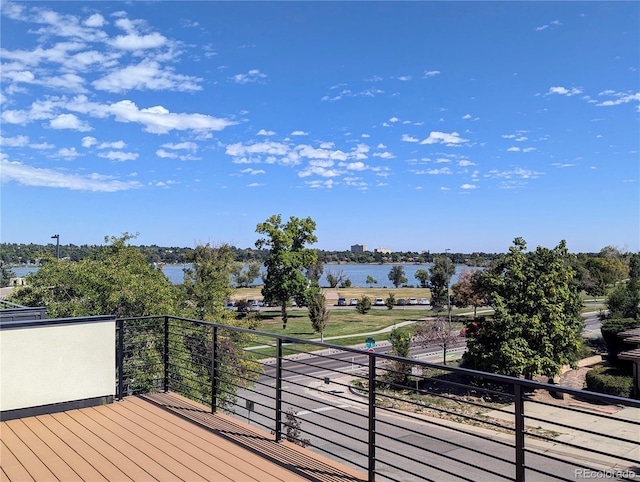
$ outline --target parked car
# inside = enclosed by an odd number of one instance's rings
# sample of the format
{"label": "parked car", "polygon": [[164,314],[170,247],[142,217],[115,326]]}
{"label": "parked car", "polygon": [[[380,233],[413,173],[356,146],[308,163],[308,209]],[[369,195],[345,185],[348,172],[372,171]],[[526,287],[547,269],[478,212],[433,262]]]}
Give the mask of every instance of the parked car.
{"label": "parked car", "polygon": [[430,303],[428,299],[426,298],[421,298],[418,300],[418,304],[421,305],[429,305]]}
{"label": "parked car", "polygon": [[255,302],[250,305],[250,310],[253,312],[258,312],[260,311],[260,307],[258,303],[256,302]]}
{"label": "parked car", "polygon": [[355,298],[351,298],[349,304],[351,306],[356,306],[358,302],[359,301]]}
{"label": "parked car", "polygon": [[403,306],[407,304],[405,299],[403,298],[399,298],[396,303],[399,306]]}
{"label": "parked car", "polygon": [[379,306],[384,306],[385,304],[383,298],[376,298],[374,302],[374,305]]}
{"label": "parked car", "polygon": [[340,306],[346,306],[346,298],[340,297],[338,300],[337,305]]}
{"label": "parked car", "polygon": [[409,298],[408,303],[410,305],[417,305],[418,303],[417,299],[415,298]]}
{"label": "parked car", "polygon": [[233,310],[234,308],[234,303],[232,301],[228,301],[226,305],[226,309]]}

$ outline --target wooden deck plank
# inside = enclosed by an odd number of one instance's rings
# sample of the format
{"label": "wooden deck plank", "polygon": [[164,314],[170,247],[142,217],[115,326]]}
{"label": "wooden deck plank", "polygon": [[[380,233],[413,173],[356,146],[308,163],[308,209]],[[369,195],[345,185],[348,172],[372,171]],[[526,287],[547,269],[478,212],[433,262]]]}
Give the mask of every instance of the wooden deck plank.
{"label": "wooden deck plank", "polygon": [[10,449],[6,446],[4,440],[2,440],[0,446],[0,465],[4,474],[6,475],[9,480],[31,481],[35,480],[30,475],[26,468],[23,465],[14,455]]}
{"label": "wooden deck plank", "polygon": [[[239,479],[246,478],[251,478],[261,482],[281,481],[285,482],[306,480],[279,466],[275,466],[266,473],[264,469],[265,462],[264,458],[230,442],[211,431],[205,430],[193,423],[175,416],[165,422],[170,424],[168,430],[185,443],[195,447],[194,454],[198,454],[203,460],[207,459],[231,466]],[[144,401],[137,399],[126,405],[126,410],[145,419],[155,427],[171,412]],[[155,432],[162,431],[159,427]]]}
{"label": "wooden deck plank", "polygon": [[[105,440],[70,416],[70,411],[65,413],[53,414],[51,416],[74,433],[100,454],[110,461],[124,474],[131,480],[140,481],[154,480],[151,475],[140,466],[120,451],[121,447],[117,442],[117,448],[111,445],[109,441]],[[111,480],[124,480],[120,478]],[[93,466],[98,470],[98,465]],[[90,459],[93,465],[93,459]]]}
{"label": "wooden deck plank", "polygon": [[160,429],[163,434],[157,434],[150,430],[150,423],[139,424],[130,417],[125,417],[126,411],[122,410],[122,405],[117,404],[107,410],[100,410],[100,406],[89,411],[91,417],[115,435],[135,442],[136,447],[156,460],[176,477],[183,480],[209,480],[232,481],[233,479],[205,464],[197,458],[191,455],[195,447],[189,447],[189,453],[166,438],[176,438],[164,426]]}
{"label": "wooden deck plank", "polygon": [[366,480],[366,476],[362,473],[331,460],[287,441],[276,443],[272,438],[268,438],[265,433],[252,426],[239,422],[231,417],[220,413],[211,414],[209,408],[187,399],[175,393],[154,393],[140,397],[144,400],[150,400],[175,412],[186,418],[209,428],[220,435],[241,445],[258,454],[264,459],[272,462],[294,473],[311,480],[333,481],[340,482],[350,481],[354,482]]}
{"label": "wooden deck plank", "polygon": [[42,415],[37,417],[39,421],[55,434],[76,453],[94,468],[103,477],[107,480],[119,480],[123,481],[130,480],[124,472],[123,472],[106,457],[110,454],[99,450],[103,447],[96,448],[89,443],[91,441],[82,438],[83,430],[81,427],[69,426],[63,424],[52,415]]}
{"label": "wooden deck plank", "polygon": [[27,471],[33,480],[55,480],[55,476],[27,445],[17,436],[7,422],[3,422],[3,429],[1,434],[3,442],[9,447],[17,460]]}
{"label": "wooden deck plank", "polygon": [[109,481],[196,480],[243,482],[353,482],[366,480],[362,474],[287,442],[275,443],[273,436],[227,416],[211,413],[207,408],[173,393],[129,398],[112,404],[20,419],[0,423],[0,482],[66,480]]}
{"label": "wooden deck plank", "polygon": [[67,463],[30,429],[25,419],[15,419],[7,422],[7,426],[11,428],[16,435],[37,455],[41,462],[45,464],[55,477],[56,479],[70,482],[75,481],[81,482],[81,478],[78,475]]}
{"label": "wooden deck plank", "polygon": [[[136,463],[148,473],[148,477],[157,480],[175,480],[180,478],[170,471],[160,463],[163,455],[159,451],[148,448],[144,442],[136,437],[128,436],[125,439],[111,432],[95,419],[93,414],[89,415],[86,409],[67,412],[69,416],[88,429],[97,434],[110,446],[115,447],[132,462]],[[132,479],[137,481],[138,477],[132,477]],[[196,474],[191,474],[192,478]]]}
{"label": "wooden deck plank", "polygon": [[55,434],[43,421],[41,417],[29,417],[22,420],[26,426],[60,458],[70,466],[77,475],[79,480],[90,480],[94,482],[106,481],[107,479],[64,441]]}

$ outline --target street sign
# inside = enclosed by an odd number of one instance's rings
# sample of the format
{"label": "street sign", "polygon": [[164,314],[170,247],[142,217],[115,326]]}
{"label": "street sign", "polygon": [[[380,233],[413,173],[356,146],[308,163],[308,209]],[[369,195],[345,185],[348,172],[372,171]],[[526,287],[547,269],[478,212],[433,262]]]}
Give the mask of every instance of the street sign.
{"label": "street sign", "polygon": [[368,337],[365,341],[365,347],[369,349],[374,348],[376,345],[375,341],[372,337]]}
{"label": "street sign", "polygon": [[423,372],[422,374],[423,371],[421,366],[412,366],[411,373],[414,376],[422,376]]}

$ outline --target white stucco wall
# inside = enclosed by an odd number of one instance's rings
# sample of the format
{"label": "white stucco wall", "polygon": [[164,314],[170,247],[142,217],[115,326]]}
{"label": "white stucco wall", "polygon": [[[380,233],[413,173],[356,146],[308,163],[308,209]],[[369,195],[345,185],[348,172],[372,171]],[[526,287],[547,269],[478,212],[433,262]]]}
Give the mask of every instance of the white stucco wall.
{"label": "white stucco wall", "polygon": [[3,411],[112,395],[115,391],[115,321],[112,319],[103,321],[94,321],[70,324],[4,329],[0,331],[0,410]]}

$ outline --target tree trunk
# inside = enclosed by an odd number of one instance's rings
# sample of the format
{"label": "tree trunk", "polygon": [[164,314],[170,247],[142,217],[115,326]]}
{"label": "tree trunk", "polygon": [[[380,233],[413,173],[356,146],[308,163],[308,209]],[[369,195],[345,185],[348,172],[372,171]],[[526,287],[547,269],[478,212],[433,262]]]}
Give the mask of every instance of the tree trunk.
{"label": "tree trunk", "polygon": [[287,320],[286,301],[282,301],[281,308],[281,312],[283,325],[283,329],[286,329]]}

